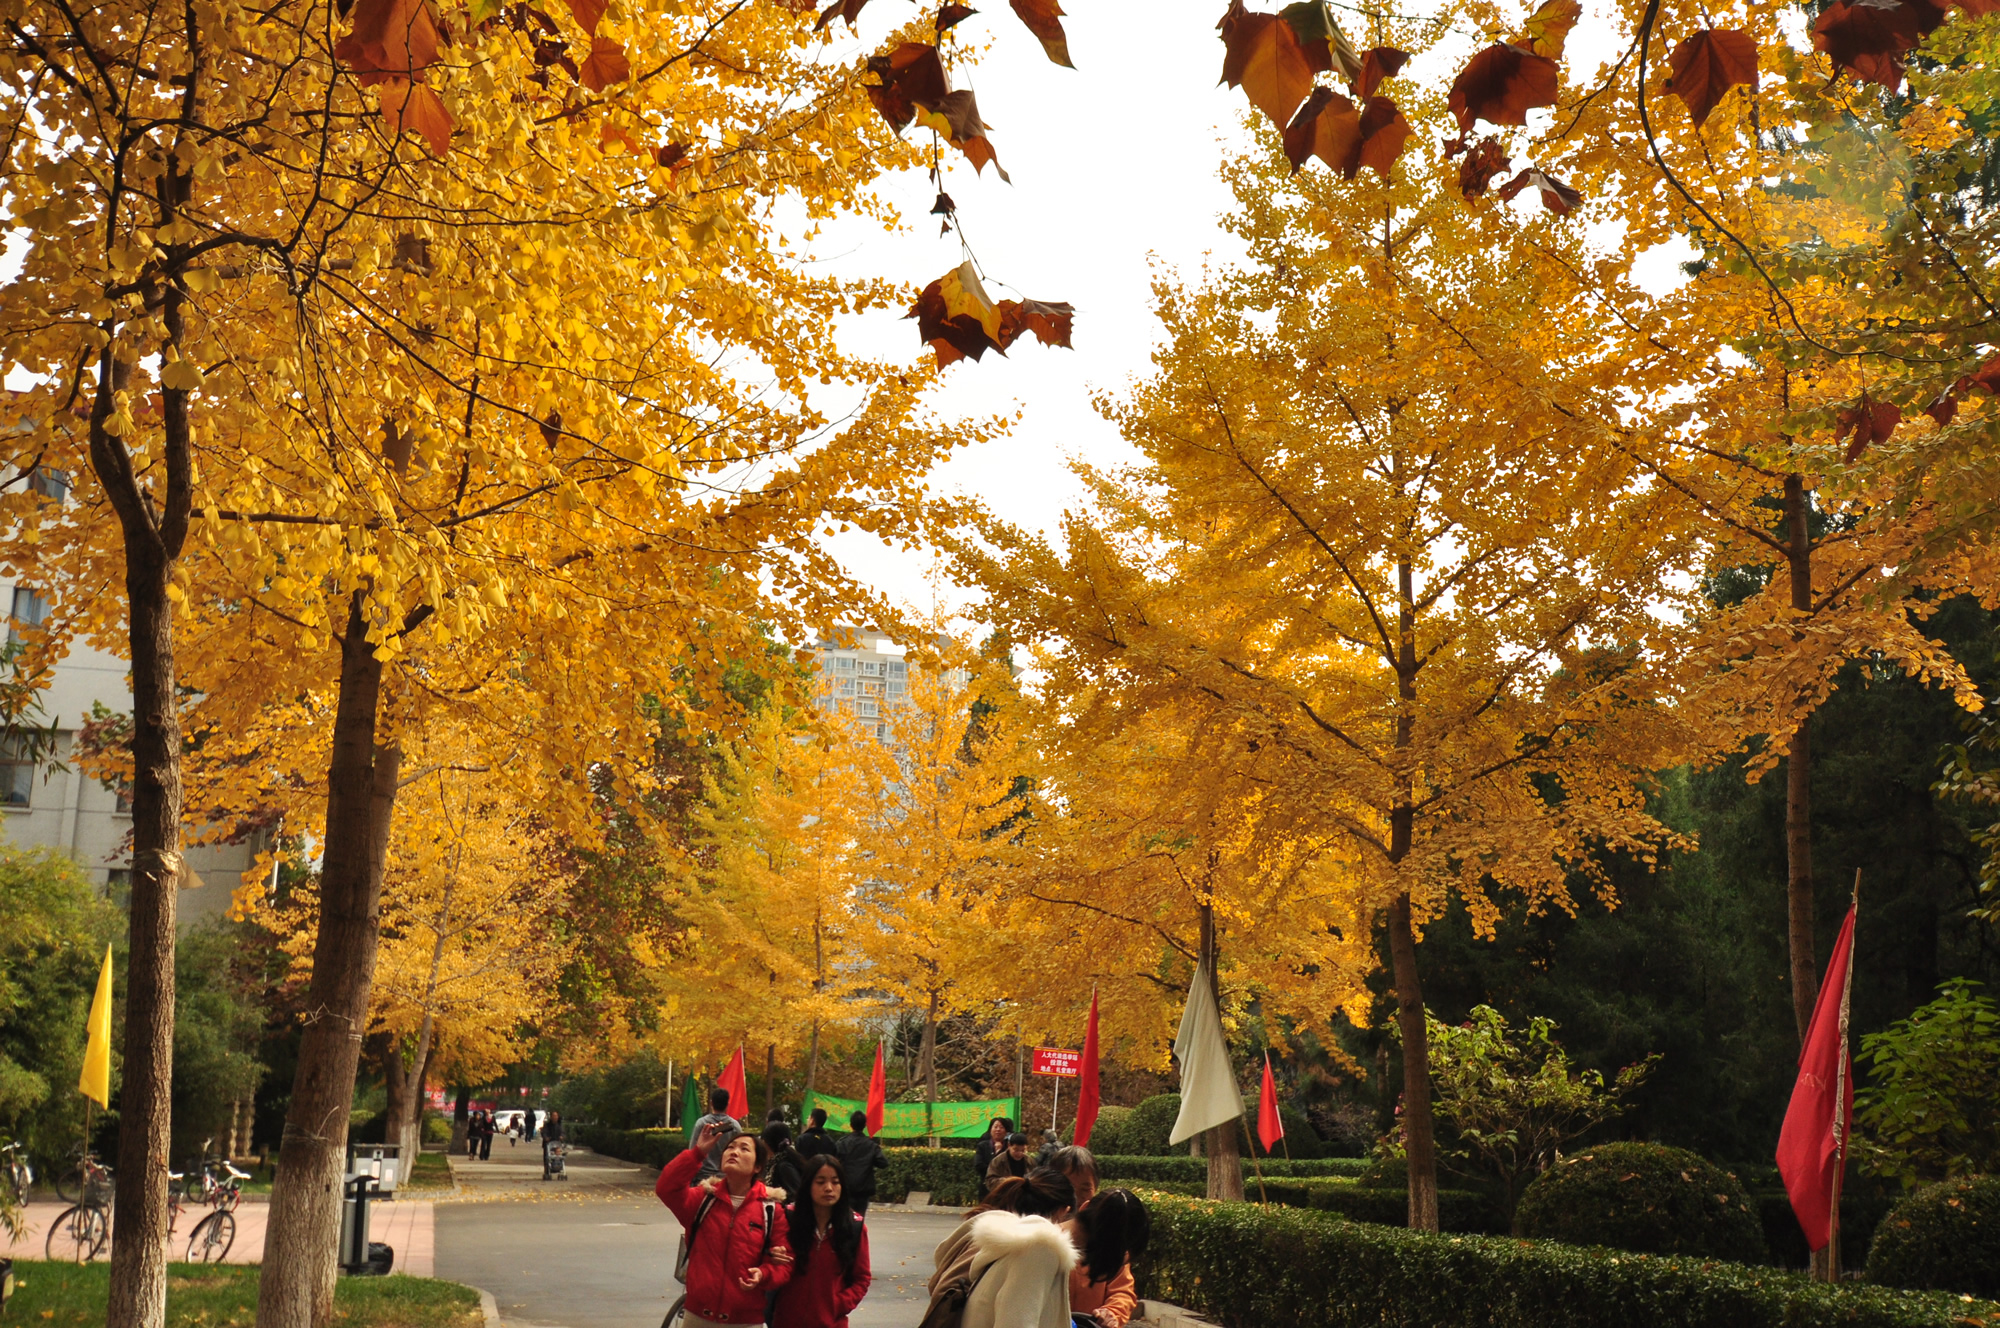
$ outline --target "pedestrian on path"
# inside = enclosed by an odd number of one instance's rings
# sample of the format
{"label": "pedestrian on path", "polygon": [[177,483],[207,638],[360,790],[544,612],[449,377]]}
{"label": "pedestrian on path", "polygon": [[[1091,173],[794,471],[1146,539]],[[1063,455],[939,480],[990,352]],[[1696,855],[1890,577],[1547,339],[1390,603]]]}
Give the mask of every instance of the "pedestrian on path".
{"label": "pedestrian on path", "polygon": [[836,1140],[826,1129],[827,1113],[825,1108],[815,1107],[810,1114],[810,1122],[808,1128],[802,1132],[797,1142],[797,1147],[802,1156],[808,1158],[821,1155],[833,1155],[836,1151]]}
{"label": "pedestrian on path", "polygon": [[764,1127],[761,1137],[771,1160],[767,1174],[771,1185],[783,1192],[777,1196],[781,1201],[803,1201],[806,1184],[805,1173],[806,1160],[791,1144],[789,1127],[782,1121],[771,1121]]}
{"label": "pedestrian on path", "polygon": [[836,1153],[842,1163],[844,1190],[847,1199],[857,1216],[864,1217],[875,1192],[875,1173],[887,1163],[879,1143],[867,1133],[868,1119],[866,1112],[856,1110],[850,1114],[850,1132],[836,1143]]}
{"label": "pedestrian on path", "polygon": [[1081,1204],[1075,1214],[1062,1225],[1081,1257],[1069,1276],[1070,1311],[1075,1315],[1090,1314],[1101,1328],[1124,1328],[1138,1308],[1138,1300],[1130,1262],[1144,1253],[1150,1235],[1150,1215],[1144,1203],[1128,1189],[1110,1189]]}
{"label": "pedestrian on path", "polygon": [[1013,1131],[1013,1122],[1007,1117],[996,1117],[989,1124],[987,1132],[982,1136],[974,1151],[974,1159],[977,1182],[976,1189],[977,1199],[983,1201],[989,1185],[987,1174],[995,1156],[1005,1151],[1008,1137]]}
{"label": "pedestrian on path", "polygon": [[835,1157],[821,1155],[808,1159],[805,1189],[789,1207],[789,1238],[794,1260],[794,1276],[772,1304],[771,1328],[847,1328],[848,1317],[866,1297],[871,1281],[867,1230],[844,1200],[841,1166]]}
{"label": "pedestrian on path", "polygon": [[1081,1262],[1074,1245],[1059,1223],[1070,1214],[1075,1199],[1068,1180],[1052,1168],[1036,1168],[1023,1177],[1005,1177],[994,1183],[987,1200],[940,1244],[935,1255],[936,1269],[930,1282],[931,1311],[962,1297],[961,1328],[1070,1328],[1069,1275]]}
{"label": "pedestrian on path", "polygon": [[1036,1165],[1041,1166],[1053,1165],[1055,1156],[1063,1146],[1056,1131],[1052,1128],[1045,1130],[1035,1160]]}
{"label": "pedestrian on path", "polygon": [[711,1110],[697,1119],[686,1137],[691,1139],[709,1127],[714,1127],[713,1144],[710,1154],[702,1163],[698,1179],[704,1180],[719,1173],[722,1153],[741,1131],[740,1123],[728,1113],[730,1092],[724,1088],[714,1088],[709,1095]]}
{"label": "pedestrian on path", "polygon": [[496,1123],[493,1113],[489,1111],[482,1114],[479,1130],[479,1160],[490,1160],[490,1156],[493,1139],[496,1133]]}
{"label": "pedestrian on path", "polygon": [[1001,1179],[1024,1177],[1033,1166],[1028,1157],[1028,1140],[1025,1134],[1016,1132],[1008,1136],[1004,1150],[995,1156],[986,1173],[987,1190],[990,1196],[992,1187]]}
{"label": "pedestrian on path", "polygon": [[726,1145],[716,1177],[696,1184],[700,1167],[721,1130],[711,1123],[697,1131],[690,1146],[663,1169],[656,1184],[656,1194],[682,1224],[686,1249],[684,1328],[714,1328],[718,1325],[764,1324],[770,1293],[782,1290],[792,1277],[793,1260],[785,1224],[775,1203],[757,1178],[767,1160],[761,1138],[740,1134]]}
{"label": "pedestrian on path", "polygon": [[536,1137],[537,1125],[537,1112],[531,1107],[525,1112],[524,1121],[524,1138],[529,1141],[533,1141]]}
{"label": "pedestrian on path", "polygon": [[560,1112],[552,1110],[547,1115],[546,1121],[540,1131],[542,1146],[545,1178],[548,1173],[549,1163],[549,1150],[552,1145],[560,1145],[566,1141]]}

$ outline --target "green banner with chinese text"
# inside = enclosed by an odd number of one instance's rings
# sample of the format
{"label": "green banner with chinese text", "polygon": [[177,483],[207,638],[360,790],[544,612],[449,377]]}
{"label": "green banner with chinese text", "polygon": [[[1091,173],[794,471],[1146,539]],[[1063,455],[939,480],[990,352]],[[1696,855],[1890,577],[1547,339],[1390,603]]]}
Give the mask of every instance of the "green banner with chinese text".
{"label": "green banner with chinese text", "polygon": [[[884,1124],[878,1137],[899,1139],[928,1137],[975,1138],[983,1134],[994,1117],[1000,1116],[1019,1121],[1019,1098],[1009,1098],[974,1102],[890,1103],[885,1105]],[[829,1131],[844,1132],[851,1113],[866,1110],[866,1102],[812,1093],[804,1103],[807,1117],[815,1107],[827,1110]]]}

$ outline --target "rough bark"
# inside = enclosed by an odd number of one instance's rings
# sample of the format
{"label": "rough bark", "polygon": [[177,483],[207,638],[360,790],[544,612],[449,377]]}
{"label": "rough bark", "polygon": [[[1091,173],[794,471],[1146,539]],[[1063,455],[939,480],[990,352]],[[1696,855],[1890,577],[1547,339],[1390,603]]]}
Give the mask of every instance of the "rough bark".
{"label": "rough bark", "polygon": [[802,1108],[803,1112],[811,1103],[816,1087],[816,1077],[820,1046],[820,1022],[816,1020],[812,1023],[805,1073],[802,1102],[807,1106]]}
{"label": "rough bark", "polygon": [[377,953],[380,889],[401,758],[400,750],[376,741],[383,669],[367,636],[362,594],[354,593],[342,642],[340,692],[334,727],[319,918],[304,1032],[271,1200],[257,1315],[257,1328],[323,1328],[331,1322],[348,1120]]}
{"label": "rough bark", "polygon": [[1409,1229],[1432,1232],[1439,1230],[1434,1130],[1428,1075],[1428,1050],[1423,1001],[1417,966],[1409,896],[1400,895],[1390,909],[1389,926],[1399,1028],[1403,1046],[1404,1080],[1402,1122],[1409,1177]]}
{"label": "rough bark", "polygon": [[[128,925],[129,945],[115,1189],[117,1219],[111,1258],[107,1328],[160,1328],[165,1319],[168,1154],[170,1146],[177,895],[182,873],[182,746],[176,710],[176,668],[170,588],[186,537],[191,506],[190,434],[186,391],[162,391],[163,473],[141,479],[123,442],[105,430],[114,413],[114,384],[128,370],[108,348],[98,362],[96,392],[88,428],[91,466],[119,520],[124,547],[133,706],[132,846]],[[183,335],[182,294],[170,284],[165,288],[161,313],[171,342],[177,345]],[[188,177],[171,165],[162,178],[162,200],[184,196]],[[173,208],[163,200],[162,222],[172,220]]]}
{"label": "rough bark", "polygon": [[[1244,1197],[1241,1154],[1237,1136],[1242,1123],[1238,1120],[1214,1127],[1197,1136],[1207,1160],[1206,1198],[1241,1201]],[[1211,904],[1203,903],[1197,907],[1200,926],[1200,954],[1209,974],[1212,996],[1219,1006],[1219,978],[1217,972],[1218,945]]]}
{"label": "rough bark", "polygon": [[[932,1118],[937,1097],[936,1047],[938,1008],[939,1003],[937,993],[934,989],[929,995],[920,1051],[920,1058],[925,1086],[927,1110],[927,1124]],[[934,1133],[930,1140],[934,1147],[937,1141]]]}
{"label": "rough bark", "polygon": [[[1803,716],[1788,745],[1786,822],[1788,938],[1792,993],[1798,1035],[1803,1044],[1818,995],[1815,924],[1816,913],[1811,854],[1811,777],[1809,727],[1811,716]],[[1801,474],[1787,474],[1784,491],[1790,607],[1803,615],[1812,612],[1811,538],[1808,519],[1810,506]]]}
{"label": "rough bark", "polygon": [[470,1102],[470,1091],[468,1087],[460,1086],[457,1090],[454,1101],[453,1124],[449,1147],[450,1155],[457,1156],[463,1152],[469,1132]]}
{"label": "rough bark", "polygon": [[413,1052],[408,1091],[401,1115],[392,1115],[389,1141],[398,1145],[401,1164],[400,1180],[407,1182],[413,1174],[415,1163],[422,1144],[422,1125],[428,1066],[433,1043],[433,1019],[427,1011],[421,1021],[417,1043]]}
{"label": "rough bark", "polygon": [[776,1083],[775,1066],[775,1045],[767,1042],[765,1108],[765,1119],[767,1123],[776,1104],[775,1087]]}

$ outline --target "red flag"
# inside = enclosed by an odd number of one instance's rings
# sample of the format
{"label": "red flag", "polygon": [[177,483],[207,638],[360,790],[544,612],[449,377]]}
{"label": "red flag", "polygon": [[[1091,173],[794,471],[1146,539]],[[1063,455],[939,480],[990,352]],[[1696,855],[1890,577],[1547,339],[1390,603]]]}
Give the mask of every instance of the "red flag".
{"label": "red flag", "polygon": [[1284,1128],[1278,1109],[1275,1083],[1267,1052],[1265,1056],[1258,1115],[1258,1135],[1268,1155],[1284,1135]]}
{"label": "red flag", "polygon": [[872,1136],[879,1134],[884,1124],[886,1109],[886,1080],[882,1044],[878,1041],[878,1048],[870,1083],[867,1104],[867,1133]]}
{"label": "red flag", "polygon": [[1073,1143],[1087,1148],[1100,1107],[1099,1078],[1098,999],[1094,989],[1079,1072],[1079,1091],[1073,1135]]}
{"label": "red flag", "polygon": [[1838,1180],[1845,1164],[1846,1138],[1852,1113],[1853,1091],[1851,1065],[1847,1050],[1848,999],[1855,910],[1850,908],[1835,945],[1799,1060],[1799,1072],[1779,1139],[1776,1160],[1792,1205],[1810,1248],[1817,1252],[1831,1241]]}
{"label": "red flag", "polygon": [[740,1120],[747,1120],[750,1111],[747,1087],[743,1048],[739,1045],[733,1057],[718,1079],[717,1086],[729,1092],[728,1114]]}

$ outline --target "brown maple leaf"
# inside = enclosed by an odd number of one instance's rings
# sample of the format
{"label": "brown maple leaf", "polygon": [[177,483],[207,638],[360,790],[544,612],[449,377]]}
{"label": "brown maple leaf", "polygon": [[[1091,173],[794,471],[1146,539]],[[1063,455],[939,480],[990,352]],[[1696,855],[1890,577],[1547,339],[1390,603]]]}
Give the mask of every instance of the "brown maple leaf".
{"label": "brown maple leaf", "polygon": [[1031,333],[1045,345],[1072,349],[1071,338],[1074,309],[1067,303],[1047,302],[1035,300],[1001,300],[996,307],[1001,316],[1000,329],[997,346],[1004,351],[1025,333]]}
{"label": "brown maple leaf", "polygon": [[1372,97],[1359,109],[1348,98],[1318,86],[1284,133],[1284,149],[1296,174],[1308,156],[1317,156],[1345,179],[1353,179],[1363,166],[1371,167],[1385,180],[1413,131],[1392,100],[1379,96]]}
{"label": "brown maple leaf", "polygon": [[380,94],[382,118],[393,134],[408,130],[422,136],[433,155],[443,157],[448,150],[454,121],[436,92],[423,84],[396,79],[383,80]]}
{"label": "brown maple leaf", "polygon": [[1538,190],[1545,208],[1559,216],[1567,216],[1582,203],[1582,195],[1570,186],[1532,167],[1521,170],[1509,183],[1497,190],[1502,201],[1511,201],[1526,188],[1532,187]]}
{"label": "brown maple leaf", "polygon": [[1362,71],[1362,62],[1334,18],[1326,0],[1297,0],[1279,13],[1291,26],[1305,54],[1309,68],[1314,72],[1337,72],[1351,83],[1358,82]]}
{"label": "brown maple leaf", "polygon": [[918,105],[936,106],[950,93],[949,82],[937,48],[925,43],[904,42],[891,53],[868,58],[867,69],[881,79],[880,85],[864,85],[864,89],[880,113],[898,133],[909,124]]}
{"label": "brown maple leaf", "polygon": [[1887,5],[1863,0],[1835,0],[1822,13],[1813,28],[1814,48],[1826,53],[1835,67],[1863,81],[1876,83],[1893,92],[1902,85],[1904,56],[1944,22],[1945,11],[1940,0],[1895,0]]}
{"label": "brown maple leaf", "polygon": [[358,82],[364,86],[395,80],[409,81],[436,61],[441,38],[428,0],[356,0],[353,29],[334,45],[334,58],[358,76]]}
{"label": "brown maple leaf", "polygon": [[1364,99],[1372,95],[1381,82],[1396,75],[1411,57],[1407,52],[1391,47],[1379,46],[1370,49],[1361,56],[1361,72],[1354,82],[1355,94]]}
{"label": "brown maple leaf", "polygon": [[1695,126],[1699,128],[1730,88],[1741,85],[1756,88],[1758,69],[1758,53],[1754,37],[1745,31],[1701,29],[1679,43],[1668,58],[1671,75],[1664,87],[1685,102]]}
{"label": "brown maple leaf", "polygon": [[1001,312],[987,296],[970,259],[958,268],[926,286],[907,316],[918,320],[920,337],[932,347],[940,369],[962,358],[980,359],[987,349],[1001,349],[998,341],[1002,328]]}
{"label": "brown maple leaf", "polygon": [[1845,454],[1845,461],[1852,465],[1871,444],[1888,441],[1902,419],[1901,409],[1892,403],[1871,402],[1865,394],[1856,405],[1840,412],[1837,418],[1836,442],[1852,433],[1853,437]]}
{"label": "brown maple leaf", "polygon": [[1509,169],[1512,160],[1503,150],[1497,138],[1489,136],[1480,140],[1470,148],[1460,166],[1459,182],[1462,195],[1469,203],[1486,193],[1494,176]]}
{"label": "brown maple leaf", "polygon": [[570,11],[584,31],[594,34],[599,23],[607,7],[607,0],[566,0]]}
{"label": "brown maple leaf", "polygon": [[1923,409],[1923,413],[1929,416],[1940,428],[1950,424],[1956,416],[1959,404],[1957,396],[1948,388]]}
{"label": "brown maple leaf", "polygon": [[593,92],[602,92],[606,87],[630,79],[631,68],[622,43],[607,36],[593,36],[591,52],[578,68],[577,77],[582,84]]}
{"label": "brown maple leaf", "polygon": [[1282,132],[1313,87],[1313,69],[1295,28],[1281,15],[1250,13],[1240,0],[1231,0],[1231,6],[1217,26],[1226,49],[1221,81],[1231,87],[1241,87],[1253,105],[1261,109]]}
{"label": "brown maple leaf", "polygon": [[937,32],[942,33],[968,18],[975,15],[978,11],[962,4],[950,3],[942,6],[935,19],[935,28]]}
{"label": "brown maple leaf", "polygon": [[1581,0],[1546,0],[1525,23],[1521,32],[1510,43],[1528,52],[1556,61],[1560,61],[1567,36],[1582,14]]}
{"label": "brown maple leaf", "polygon": [[815,30],[823,30],[836,16],[844,19],[852,28],[859,13],[866,4],[868,0],[834,0],[820,15],[815,26]]}
{"label": "brown maple leaf", "polygon": [[538,424],[541,435],[547,447],[552,450],[557,447],[562,436],[562,418],[559,412],[552,408]]}
{"label": "brown maple leaf", "polygon": [[1017,15],[1040,42],[1051,61],[1061,66],[1074,68],[1068,52],[1066,36],[1060,20],[1064,12],[1056,0],[1011,0],[1012,7]]}
{"label": "brown maple leaf", "polygon": [[1560,86],[1555,61],[1510,44],[1494,44],[1477,53],[1453,82],[1448,101],[1462,131],[1469,131],[1477,119],[1497,125],[1526,125],[1526,112],[1532,107],[1553,106]]}
{"label": "brown maple leaf", "polygon": [[978,170],[992,162],[1001,179],[1011,182],[1007,172],[998,165],[996,155],[984,132],[987,127],[980,119],[974,95],[969,89],[946,93],[935,104],[914,103],[916,123],[937,131],[962,151]]}

